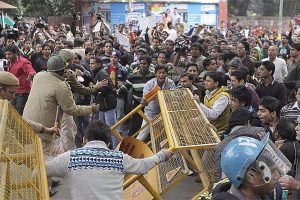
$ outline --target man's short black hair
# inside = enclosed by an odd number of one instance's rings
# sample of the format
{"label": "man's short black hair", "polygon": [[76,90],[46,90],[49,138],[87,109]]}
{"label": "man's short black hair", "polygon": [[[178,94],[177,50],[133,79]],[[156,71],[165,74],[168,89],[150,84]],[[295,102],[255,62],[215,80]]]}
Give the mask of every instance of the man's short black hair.
{"label": "man's short black hair", "polygon": [[297,50],[298,51],[300,51],[300,43],[294,43],[290,46],[293,48]]}
{"label": "man's short black hair", "polygon": [[149,66],[152,62],[152,60],[150,56],[148,55],[141,55],[139,59],[139,63],[140,62],[143,60],[147,62]]}
{"label": "man's short black hair", "polygon": [[204,75],[203,80],[206,80],[206,77],[211,77],[209,78],[213,79],[214,82],[218,82],[218,87],[221,87],[223,82],[222,78],[222,74],[220,72],[216,72],[210,71],[208,72]]}
{"label": "man's short black hair", "polygon": [[5,49],[5,52],[9,51],[15,54],[19,54],[20,52],[19,48],[17,48],[19,47],[14,44],[10,44],[12,45],[8,45]]}
{"label": "man's short black hair", "polygon": [[84,43],[84,40],[81,38],[75,38],[74,41],[74,47],[82,47]]}
{"label": "man's short black hair", "polygon": [[42,45],[42,50],[46,49],[44,48],[46,47],[50,47],[49,43],[47,42],[43,44]]}
{"label": "man's short black hair", "polygon": [[158,70],[163,69],[167,72],[168,72],[168,69],[166,65],[164,64],[157,64],[155,68],[155,74],[156,74]]}
{"label": "man's short black hair", "polygon": [[166,58],[167,56],[167,52],[164,50],[160,50],[157,54],[157,55],[161,54],[165,54]]}
{"label": "man's short black hair", "polygon": [[100,120],[96,120],[96,121],[89,122],[91,123],[85,128],[84,135],[88,142],[89,141],[94,141],[96,140],[105,142],[107,145],[110,144],[111,144],[111,135],[112,133],[110,127],[101,121]]}
{"label": "man's short black hair", "polygon": [[157,41],[161,42],[161,39],[160,38],[155,36],[156,37],[152,37],[152,41],[155,40],[159,40]]}
{"label": "man's short black hair", "polygon": [[243,80],[244,80],[245,84],[247,81],[247,75],[244,71],[240,70],[236,70],[232,72],[231,75],[232,76],[234,76],[238,81]]}
{"label": "man's short black hair", "polygon": [[89,54],[91,52],[95,53],[93,52],[95,51],[91,48],[86,48],[85,51],[85,55]]}
{"label": "man's short black hair", "polygon": [[211,48],[217,50],[218,53],[222,53],[223,52],[220,46],[216,45],[215,45]]}
{"label": "man's short black hair", "polygon": [[275,66],[273,62],[269,61],[265,61],[260,64],[263,65],[268,71],[272,71],[272,75],[271,73],[272,77],[275,71]]}
{"label": "man's short black hair", "polygon": [[92,61],[92,59],[95,60],[96,63],[101,64],[102,64],[102,61],[100,57],[96,56],[95,56],[91,58]]}
{"label": "man's short black hair", "polygon": [[264,96],[261,100],[259,105],[263,106],[265,108],[271,112],[274,112],[275,111],[277,116],[281,115],[280,114],[281,105],[279,100],[274,97],[268,96]]}
{"label": "man's short black hair", "polygon": [[250,46],[248,42],[243,40],[239,42],[242,44],[243,44],[244,47],[247,52],[251,51],[250,50]]}
{"label": "man's short black hair", "polygon": [[247,77],[250,73],[249,70],[250,69],[244,66],[243,65],[241,68],[238,69],[242,71],[246,74]]}
{"label": "man's short black hair", "polygon": [[197,42],[195,42],[191,44],[191,48],[198,48],[201,54],[202,53],[204,52],[204,50],[201,44]]}
{"label": "man's short black hair", "polygon": [[251,103],[252,97],[250,91],[244,86],[239,86],[230,90],[230,95],[235,98],[238,99],[239,102],[245,102],[245,106],[247,107],[252,104]]}
{"label": "man's short black hair", "polygon": [[188,63],[186,66],[186,70],[191,66],[195,66],[198,72],[198,65],[195,63]]}
{"label": "man's short black hair", "polygon": [[180,76],[180,80],[183,76],[184,77],[188,76],[189,80],[192,81],[195,79],[193,78],[192,74],[188,73],[184,73]]}
{"label": "man's short black hair", "polygon": [[224,40],[222,40],[218,42],[219,46],[221,43],[226,43],[224,44],[228,45],[228,42],[227,41],[223,39]]}
{"label": "man's short black hair", "polygon": [[227,51],[229,52],[225,52],[224,55],[224,62],[230,61],[237,56],[237,54],[231,51]]}
{"label": "man's short black hair", "polygon": [[203,66],[207,71],[207,68],[211,63],[212,60],[214,60],[214,58],[208,57],[204,59],[203,62]]}
{"label": "man's short black hair", "polygon": [[295,129],[295,125],[293,121],[290,119],[284,117],[280,117],[275,128],[275,132],[277,132],[279,136],[281,136],[282,139],[287,140],[296,140],[296,136],[297,136]]}

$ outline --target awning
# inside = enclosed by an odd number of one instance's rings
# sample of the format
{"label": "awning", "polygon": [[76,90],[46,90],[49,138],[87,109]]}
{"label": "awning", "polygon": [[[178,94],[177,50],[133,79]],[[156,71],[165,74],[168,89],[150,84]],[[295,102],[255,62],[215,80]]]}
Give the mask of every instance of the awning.
{"label": "awning", "polygon": [[2,10],[9,9],[14,9],[18,8],[2,1],[0,1],[1,18],[2,23],[2,27],[5,27],[5,22],[4,11]]}
{"label": "awning", "polygon": [[9,4],[2,1],[0,1],[0,9],[15,9],[18,8],[14,6]]}

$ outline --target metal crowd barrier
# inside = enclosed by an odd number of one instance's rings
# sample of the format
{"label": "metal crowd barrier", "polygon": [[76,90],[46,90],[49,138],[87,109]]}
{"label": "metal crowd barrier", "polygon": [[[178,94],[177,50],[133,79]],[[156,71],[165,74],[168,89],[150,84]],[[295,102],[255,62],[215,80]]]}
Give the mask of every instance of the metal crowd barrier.
{"label": "metal crowd barrier", "polygon": [[21,199],[42,200],[48,200],[49,196],[45,165],[42,146],[40,138],[38,136],[15,110],[7,100],[0,100],[0,149],[1,153],[0,158],[0,199],[11,200]]}
{"label": "metal crowd barrier", "polygon": [[[209,122],[202,111],[198,103],[193,97],[192,93],[187,89],[180,89],[176,90],[153,90],[148,101],[154,99],[157,95],[161,111],[161,114],[151,121],[145,117],[141,110],[143,106],[141,105],[137,107],[115,125],[111,128],[118,138],[122,140],[122,136],[116,132],[116,128],[130,118],[134,113],[139,113],[148,124],[145,126],[150,126],[151,143],[152,151],[155,153],[164,148],[168,148],[175,153],[174,157],[156,167],[156,172],[149,176],[131,175],[131,177],[126,179],[124,185],[124,189],[128,188],[133,183],[135,188],[145,187],[141,191],[146,191],[153,196],[136,195],[140,192],[130,190],[129,192],[125,190],[125,199],[162,199],[161,194],[165,193],[181,181],[187,176],[189,171],[188,164],[196,171],[200,178],[203,188],[193,199],[195,199],[213,186],[214,174],[214,146],[220,142],[220,140],[214,128]],[[152,183],[155,175],[157,183]],[[140,148],[138,152],[144,152]],[[144,128],[143,126],[137,133]],[[155,185],[155,187],[150,187],[151,185]],[[129,196],[134,197],[135,198],[129,198]]]}

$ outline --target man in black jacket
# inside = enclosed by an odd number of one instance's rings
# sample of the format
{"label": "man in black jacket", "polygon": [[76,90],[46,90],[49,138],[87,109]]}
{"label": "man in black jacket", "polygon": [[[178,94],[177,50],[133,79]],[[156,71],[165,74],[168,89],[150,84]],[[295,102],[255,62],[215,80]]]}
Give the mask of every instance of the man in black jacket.
{"label": "man in black jacket", "polygon": [[[103,69],[102,64],[102,60],[98,57],[92,57],[90,60],[90,67],[92,71],[94,84],[98,81],[107,80],[107,86],[101,88],[99,92],[95,95],[95,103],[99,104],[99,114],[98,119],[102,120],[104,122],[109,126],[112,127],[116,122],[116,114],[117,98],[115,90],[113,88],[113,84],[108,73]],[[118,143],[118,139],[113,135],[112,134],[112,138],[113,148],[114,146],[115,148]]]}

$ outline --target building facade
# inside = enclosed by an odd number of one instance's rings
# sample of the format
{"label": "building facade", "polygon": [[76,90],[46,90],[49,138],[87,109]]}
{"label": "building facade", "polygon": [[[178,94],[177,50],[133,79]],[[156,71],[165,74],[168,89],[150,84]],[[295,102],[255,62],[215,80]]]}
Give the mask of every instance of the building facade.
{"label": "building facade", "polygon": [[117,0],[107,1],[99,0],[101,1],[89,0],[76,0],[76,11],[81,13],[82,21],[83,25],[89,25],[90,13],[94,12],[103,16],[108,23],[110,23],[111,27],[115,24],[130,24],[133,26],[141,28],[142,27],[150,26],[155,23],[159,23],[165,20],[184,23],[187,27],[199,24],[205,24],[213,26],[218,26],[221,22],[227,23],[227,8],[228,0],[171,0],[167,1],[141,0],[135,1],[131,0],[127,1]]}

